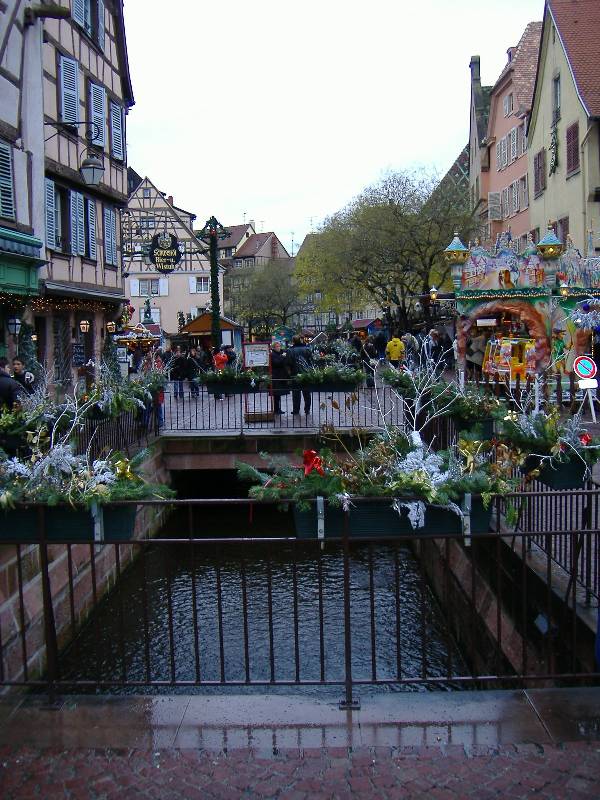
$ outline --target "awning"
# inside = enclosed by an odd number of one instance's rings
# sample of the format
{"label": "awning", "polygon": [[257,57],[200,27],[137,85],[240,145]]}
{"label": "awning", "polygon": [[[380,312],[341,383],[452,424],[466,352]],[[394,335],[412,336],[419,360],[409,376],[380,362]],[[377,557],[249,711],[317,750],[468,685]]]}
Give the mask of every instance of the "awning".
{"label": "awning", "polygon": [[16,257],[26,259],[30,264],[34,261],[36,266],[41,266],[47,262],[40,258],[40,251],[43,246],[43,242],[35,237],[30,235],[2,227],[0,227],[0,251],[9,253],[12,258]]}
{"label": "awning", "polygon": [[72,297],[81,297],[87,299],[91,299],[107,301],[116,304],[124,303],[125,297],[123,292],[119,290],[119,293],[106,292],[95,288],[86,288],[63,284],[45,280],[44,285],[46,294],[58,295]]}

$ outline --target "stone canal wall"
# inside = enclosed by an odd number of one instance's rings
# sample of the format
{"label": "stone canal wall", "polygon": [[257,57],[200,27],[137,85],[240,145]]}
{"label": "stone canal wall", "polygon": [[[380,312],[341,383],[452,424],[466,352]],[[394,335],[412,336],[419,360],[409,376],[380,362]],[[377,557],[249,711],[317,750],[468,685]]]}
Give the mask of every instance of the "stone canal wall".
{"label": "stone canal wall", "polygon": [[[30,680],[43,673],[46,659],[45,646],[42,584],[40,566],[40,549],[38,545],[24,544],[19,546],[11,545],[0,545],[0,654],[3,672],[0,668],[0,679],[7,681]],[[49,575],[59,647],[66,645],[79,627],[86,619],[94,606],[114,584],[117,576],[117,549],[121,573],[140,550],[135,545],[106,545],[74,544],[69,547],[58,544],[48,546]],[[163,524],[167,512],[161,508],[139,506],[133,535],[135,539],[154,535]],[[143,472],[151,483],[170,484],[170,474],[165,468],[160,447],[154,447],[144,465]],[[94,560],[94,570],[90,567]]]}

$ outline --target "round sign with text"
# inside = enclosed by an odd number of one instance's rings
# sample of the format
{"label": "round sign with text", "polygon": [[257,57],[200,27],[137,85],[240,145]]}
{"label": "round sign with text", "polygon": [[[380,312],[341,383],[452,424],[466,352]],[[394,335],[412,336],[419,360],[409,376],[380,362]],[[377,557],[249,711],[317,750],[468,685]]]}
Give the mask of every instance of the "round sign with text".
{"label": "round sign with text", "polygon": [[595,377],[597,372],[597,367],[592,357],[588,355],[585,355],[579,356],[574,360],[573,368],[577,376],[581,379],[590,379]]}
{"label": "round sign with text", "polygon": [[169,273],[174,271],[181,258],[181,253],[177,237],[175,235],[165,232],[155,234],[152,240],[149,253],[150,260],[155,266],[157,271],[161,273]]}

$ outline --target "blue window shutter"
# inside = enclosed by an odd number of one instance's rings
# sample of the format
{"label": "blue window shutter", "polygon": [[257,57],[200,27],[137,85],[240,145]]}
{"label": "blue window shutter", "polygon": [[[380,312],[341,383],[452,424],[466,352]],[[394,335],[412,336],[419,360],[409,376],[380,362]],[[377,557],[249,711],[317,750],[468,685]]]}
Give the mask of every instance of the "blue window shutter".
{"label": "blue window shutter", "polygon": [[96,205],[94,200],[88,198],[86,199],[87,207],[88,229],[88,249],[90,258],[96,261],[97,257],[96,226]]}
{"label": "blue window shutter", "polygon": [[92,144],[97,145],[104,146],[105,142],[106,116],[106,89],[103,87],[90,82],[90,109],[89,118],[94,125],[92,129],[92,136],[93,134]]}
{"label": "blue window shutter", "polygon": [[46,247],[54,249],[56,246],[56,231],[55,208],[55,184],[51,179],[45,179],[45,214],[46,236]]}
{"label": "blue window shutter", "polygon": [[60,107],[61,121],[67,123],[74,123],[78,121],[79,107],[79,100],[78,61],[62,56],[60,60],[60,89],[61,93],[60,102]]}
{"label": "blue window shutter", "polygon": [[73,19],[76,23],[82,27],[85,27],[85,0],[72,0],[72,15]]}
{"label": "blue window shutter", "polygon": [[104,208],[104,238],[105,260],[106,264],[116,265],[117,261],[116,254],[116,218],[114,210],[110,208]]}
{"label": "blue window shutter", "polygon": [[14,183],[12,165],[12,147],[5,143],[0,143],[0,216],[7,218],[15,219]]}
{"label": "blue window shutter", "polygon": [[71,253],[85,256],[85,228],[84,205],[84,198],[79,192],[70,191],[70,198],[71,239]]}
{"label": "blue window shutter", "polygon": [[120,160],[124,160],[123,133],[123,112],[120,106],[111,102],[110,107],[111,135],[111,153],[113,157]]}
{"label": "blue window shutter", "polygon": [[97,41],[99,46],[103,51],[105,48],[105,5],[104,0],[98,0],[97,10],[98,14]]}

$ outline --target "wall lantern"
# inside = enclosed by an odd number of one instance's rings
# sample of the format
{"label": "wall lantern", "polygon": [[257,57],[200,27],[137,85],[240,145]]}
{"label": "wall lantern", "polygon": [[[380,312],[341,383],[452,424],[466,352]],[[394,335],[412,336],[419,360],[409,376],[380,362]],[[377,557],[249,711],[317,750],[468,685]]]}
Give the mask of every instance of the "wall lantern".
{"label": "wall lantern", "polygon": [[101,160],[96,154],[91,151],[89,151],[80,166],[80,173],[86,185],[93,186],[98,186],[104,173],[104,166]]}
{"label": "wall lantern", "polygon": [[429,291],[430,298],[432,302],[436,302],[438,295],[438,289],[434,286],[432,286]]}
{"label": "wall lantern", "polygon": [[7,319],[7,328],[9,333],[13,336],[18,336],[20,332],[21,326],[21,321],[17,316],[12,316]]}
{"label": "wall lantern", "polygon": [[38,338],[37,334],[32,334],[31,339],[33,343],[37,342]]}
{"label": "wall lantern", "polygon": [[85,334],[89,332],[90,328],[90,324],[89,320],[80,320],[79,326],[81,333]]}
{"label": "wall lantern", "polygon": [[116,330],[116,323],[113,321],[109,321],[106,326],[107,332],[110,334],[114,334]]}
{"label": "wall lantern", "polygon": [[563,243],[557,238],[551,225],[549,225],[546,235],[541,239],[537,245],[537,249],[542,259],[547,260],[557,259],[562,253],[564,249]]}
{"label": "wall lantern", "polygon": [[567,297],[569,293],[569,287],[567,283],[563,281],[560,285],[559,290],[561,296],[563,297]]}

